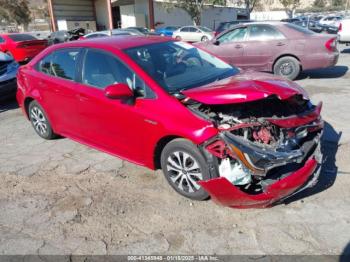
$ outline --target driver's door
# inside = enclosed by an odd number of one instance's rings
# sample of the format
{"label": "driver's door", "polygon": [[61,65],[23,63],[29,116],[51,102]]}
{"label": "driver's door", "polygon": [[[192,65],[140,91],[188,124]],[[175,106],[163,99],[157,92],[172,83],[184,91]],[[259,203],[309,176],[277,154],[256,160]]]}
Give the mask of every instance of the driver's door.
{"label": "driver's door", "polygon": [[[146,122],[148,109],[147,108],[153,102],[153,98],[147,99],[145,90],[146,86],[142,80],[114,55],[108,52],[96,49],[87,49],[82,60],[81,80],[78,88],[80,123],[82,130],[81,135],[86,142],[101,149],[137,162],[141,162],[144,157],[142,147],[147,143],[146,136],[152,132],[155,127]],[[106,98],[104,90],[106,87],[116,83],[125,83],[133,90],[137,97],[133,103],[129,103],[124,100]]]}

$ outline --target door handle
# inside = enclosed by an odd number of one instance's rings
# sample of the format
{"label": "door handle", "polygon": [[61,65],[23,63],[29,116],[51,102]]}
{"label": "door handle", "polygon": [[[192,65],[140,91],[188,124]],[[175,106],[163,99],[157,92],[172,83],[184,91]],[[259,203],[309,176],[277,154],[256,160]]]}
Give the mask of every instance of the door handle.
{"label": "door handle", "polygon": [[282,42],[280,42],[276,44],[278,45],[276,46],[284,46],[286,44]]}
{"label": "door handle", "polygon": [[239,49],[243,47],[243,46],[238,44],[234,46],[236,47],[234,48]]}

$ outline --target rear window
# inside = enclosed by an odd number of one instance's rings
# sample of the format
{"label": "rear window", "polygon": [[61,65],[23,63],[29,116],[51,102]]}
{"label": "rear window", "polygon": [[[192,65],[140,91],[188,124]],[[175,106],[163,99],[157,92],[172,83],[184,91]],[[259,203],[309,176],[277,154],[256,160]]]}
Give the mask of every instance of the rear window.
{"label": "rear window", "polygon": [[16,42],[25,41],[36,40],[38,39],[33,36],[28,34],[15,34],[11,35],[12,34],[8,35],[9,38]]}
{"label": "rear window", "polygon": [[312,35],[316,33],[306,28],[293,24],[289,24],[291,23],[285,25],[285,26],[291,29],[300,33],[302,33],[306,35]]}

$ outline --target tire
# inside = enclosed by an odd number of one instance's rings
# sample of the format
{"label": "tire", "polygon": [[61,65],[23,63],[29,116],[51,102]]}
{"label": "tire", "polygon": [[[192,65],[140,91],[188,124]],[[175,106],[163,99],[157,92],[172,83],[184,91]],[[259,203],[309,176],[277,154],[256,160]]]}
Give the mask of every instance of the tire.
{"label": "tire", "polygon": [[177,192],[183,196],[193,200],[205,200],[209,198],[208,193],[195,182],[195,181],[212,179],[211,177],[206,159],[204,157],[197,147],[191,142],[185,139],[174,139],[165,146],[161,155],[161,162],[162,170],[168,182],[173,188]]}
{"label": "tire", "polygon": [[201,39],[201,42],[204,42],[209,40],[207,36],[203,36]]}
{"label": "tire", "polygon": [[301,69],[299,61],[295,58],[290,56],[286,56],[277,60],[274,65],[273,71],[275,75],[278,75],[286,78],[290,80],[294,80],[299,74]]}
{"label": "tire", "polygon": [[39,103],[34,100],[29,105],[28,110],[29,118],[36,133],[41,137],[45,139],[50,140],[56,138],[57,135],[54,132],[45,112],[41,106],[40,107]]}
{"label": "tire", "polygon": [[176,36],[175,39],[179,41],[183,40],[182,39],[181,36]]}

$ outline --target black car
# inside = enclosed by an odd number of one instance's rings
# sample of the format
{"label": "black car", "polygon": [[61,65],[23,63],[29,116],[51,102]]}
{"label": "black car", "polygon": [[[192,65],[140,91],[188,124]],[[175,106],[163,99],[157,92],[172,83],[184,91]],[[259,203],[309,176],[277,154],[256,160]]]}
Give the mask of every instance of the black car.
{"label": "black car", "polygon": [[61,30],[51,33],[51,34],[48,38],[48,43],[49,45],[56,44],[79,39],[79,37],[84,35],[85,33],[85,29],[81,28],[77,28],[69,31],[65,30]]}
{"label": "black car", "polygon": [[243,23],[247,23],[254,22],[254,20],[233,20],[235,21],[222,22],[219,24],[215,31],[216,36],[217,35],[224,31],[233,27],[239,24]]}

